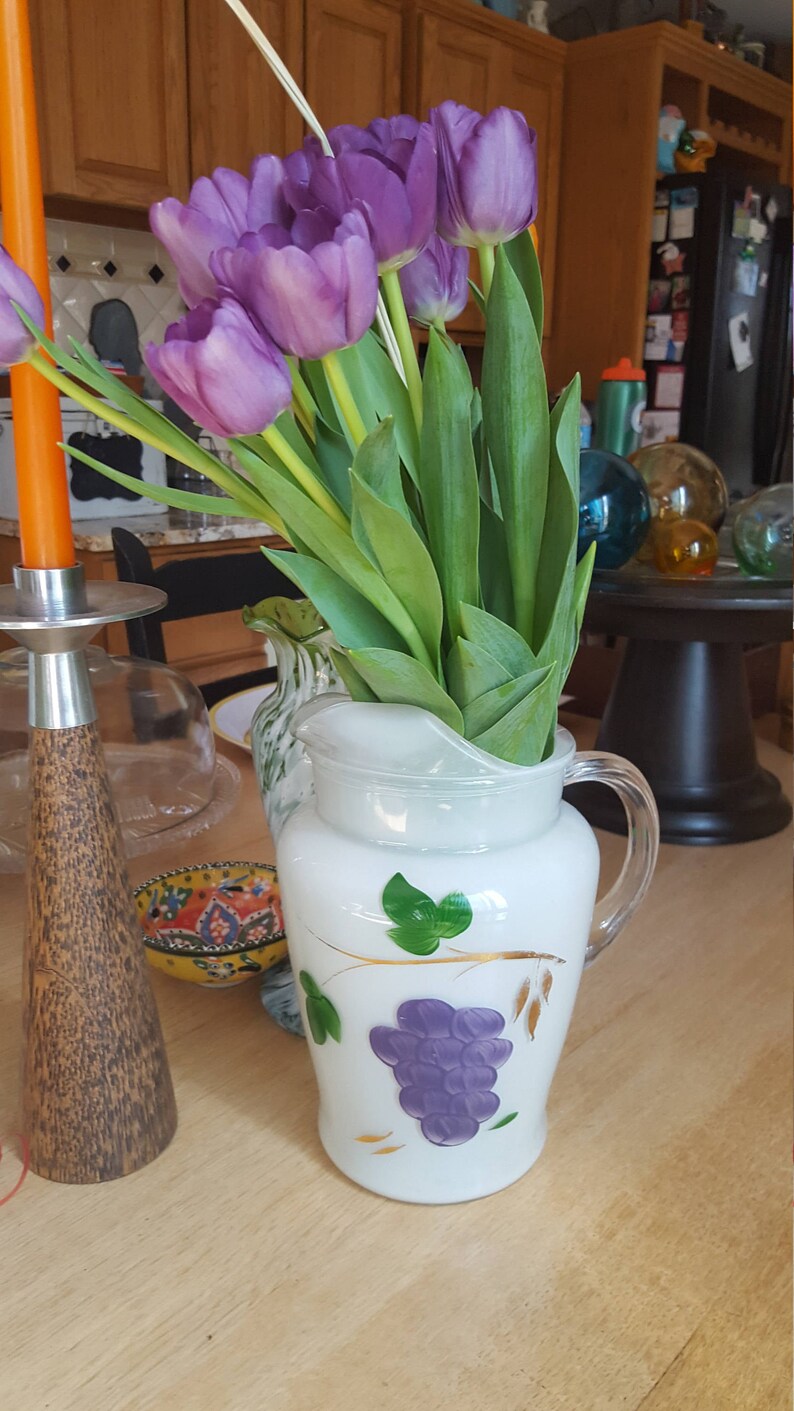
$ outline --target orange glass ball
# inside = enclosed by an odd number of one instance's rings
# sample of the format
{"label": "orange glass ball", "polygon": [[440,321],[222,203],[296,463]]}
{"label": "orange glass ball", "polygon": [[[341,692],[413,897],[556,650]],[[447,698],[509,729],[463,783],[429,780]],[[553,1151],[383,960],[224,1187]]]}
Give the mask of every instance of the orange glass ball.
{"label": "orange glass ball", "polygon": [[657,523],[654,533],[654,561],[658,570],[666,575],[686,577],[711,575],[717,562],[719,551],[717,536],[708,525],[693,519],[671,519],[666,522]]}

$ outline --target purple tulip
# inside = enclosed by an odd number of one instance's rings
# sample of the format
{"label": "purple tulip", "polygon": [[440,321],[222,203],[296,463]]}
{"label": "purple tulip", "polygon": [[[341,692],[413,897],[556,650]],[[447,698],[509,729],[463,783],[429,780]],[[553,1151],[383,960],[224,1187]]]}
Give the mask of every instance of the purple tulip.
{"label": "purple tulip", "polygon": [[257,234],[245,234],[234,249],[216,250],[210,265],[218,283],[240,300],[283,351],[301,358],[317,359],[359,341],[373,321],[377,300],[377,268],[365,218],[359,210],[349,210],[338,220],[330,210],[307,210],[297,214],[290,234],[274,224],[264,226]]}
{"label": "purple tulip", "polygon": [[225,297],[219,302],[206,299],[167,329],[163,345],[149,344],[145,352],[145,362],[164,391],[196,422],[210,433],[224,437],[261,433],[291,404],[292,390],[290,374],[285,359],[266,334],[257,328],[237,300]]}
{"label": "purple tulip", "polygon": [[537,206],[536,134],[521,113],[504,107],[495,108],[486,116],[448,100],[429,113],[438,148],[438,232],[453,245],[494,245],[511,239],[534,222]]}
{"label": "purple tulip", "polygon": [[418,322],[428,325],[438,325],[450,322],[462,313],[468,301],[468,283],[469,253],[467,248],[449,244],[437,235],[432,235],[427,246],[412,262],[402,267],[399,273],[400,284],[408,314]]}
{"label": "purple tulip", "polygon": [[12,304],[17,303],[38,326],[43,326],[45,317],[42,298],[31,279],[15,262],[2,245],[0,245],[0,365],[7,367],[25,361],[35,346],[35,340],[20,319]]}
{"label": "purple tulip", "polygon": [[282,192],[284,177],[282,164],[276,156],[262,156],[253,161],[250,180],[232,169],[217,168],[211,177],[201,177],[193,185],[186,206],[174,198],[167,198],[150,208],[150,228],[164,246],[177,268],[180,293],[191,308],[204,299],[217,297],[217,285],[209,267],[210,257],[215,250],[235,244],[245,232],[258,229],[266,223],[289,223],[291,213]]}
{"label": "purple tulip", "polygon": [[359,204],[367,219],[380,273],[398,268],[413,259],[426,244],[435,226],[436,212],[437,162],[434,135],[429,125],[405,114],[389,119],[377,119],[365,129],[346,124],[332,129],[328,135],[335,157],[323,156],[316,139],[308,138],[301,152],[286,159],[287,193],[294,208],[323,206],[332,210],[339,219],[352,204]]}

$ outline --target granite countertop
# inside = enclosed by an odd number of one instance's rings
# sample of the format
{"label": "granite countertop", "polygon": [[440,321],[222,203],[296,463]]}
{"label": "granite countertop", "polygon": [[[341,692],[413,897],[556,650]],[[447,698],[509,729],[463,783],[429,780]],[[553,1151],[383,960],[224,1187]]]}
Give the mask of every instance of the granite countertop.
{"label": "granite countertop", "polygon": [[[260,540],[277,537],[274,530],[259,520],[208,516],[205,523],[196,523],[205,517],[177,511],[162,514],[77,520],[73,524],[75,548],[88,552],[112,552],[111,532],[113,527],[120,526],[137,535],[148,548],[169,545],[186,545],[237,540]],[[0,518],[0,537],[17,537],[19,532],[18,520]]]}

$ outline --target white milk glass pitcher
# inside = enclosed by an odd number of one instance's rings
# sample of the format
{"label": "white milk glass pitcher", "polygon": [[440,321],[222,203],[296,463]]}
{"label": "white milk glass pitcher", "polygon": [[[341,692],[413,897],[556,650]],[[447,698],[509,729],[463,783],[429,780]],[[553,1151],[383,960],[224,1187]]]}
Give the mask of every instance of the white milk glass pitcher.
{"label": "white milk glass pitcher", "polygon": [[[583,967],[610,943],[639,905],[653,874],[658,845],[658,817],[649,785],[631,764],[613,755],[576,752],[572,735],[559,729],[553,756],[534,767],[512,766],[484,753],[423,710],[410,706],[355,703],[325,696],[300,710],[294,728],[313,762],[316,796],[293,813],[279,837],[278,858],[290,951],[320,1093],[319,1130],[324,1149],[340,1170],[367,1189],[404,1201],[442,1204],[481,1197],[511,1184],[531,1167],[545,1144],[547,1096],[568,1028]],[[628,852],[620,877],[605,899],[595,905],[600,860],[595,836],[582,816],[562,799],[563,784],[587,780],[610,785],[622,798],[629,820]]]}

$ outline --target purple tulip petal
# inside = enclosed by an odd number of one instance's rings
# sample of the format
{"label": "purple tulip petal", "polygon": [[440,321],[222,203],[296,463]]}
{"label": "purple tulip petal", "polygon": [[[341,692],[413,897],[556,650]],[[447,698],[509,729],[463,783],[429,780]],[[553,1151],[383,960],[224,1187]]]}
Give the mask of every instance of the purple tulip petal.
{"label": "purple tulip petal", "polygon": [[177,269],[179,290],[186,303],[192,308],[203,299],[214,297],[218,288],[209,268],[209,262],[214,249],[235,242],[236,234],[172,198],[167,198],[150,209],[150,226],[157,239],[162,243]]}
{"label": "purple tulip petal", "polygon": [[203,216],[217,226],[224,226],[234,236],[238,236],[248,229],[246,215],[251,183],[240,173],[231,169],[220,167],[213,172],[212,177],[199,177],[192,186],[188,202],[188,208]]}
{"label": "purple tulip petal", "polygon": [[0,246],[0,366],[8,367],[24,361],[34,349],[35,341],[12,306],[12,301],[20,306],[38,326],[43,327],[45,319],[43,301],[32,280],[16,263],[1,244]]}
{"label": "purple tulip petal", "polygon": [[263,155],[254,159],[251,168],[250,189],[247,204],[245,229],[255,231],[266,225],[280,225],[286,228],[291,224],[292,213],[285,194],[285,174],[283,161],[273,155]]}
{"label": "purple tulip petal", "polygon": [[201,426],[211,433],[223,437],[259,433],[291,404],[291,377],[283,355],[253,323],[241,305],[229,298],[219,303],[206,301],[167,329],[164,345],[149,344],[144,359],[164,391]]}
{"label": "purple tulip petal", "polygon": [[455,245],[495,244],[512,238],[535,219],[537,200],[536,136],[521,113],[502,107],[484,117],[458,104],[445,102],[431,112],[430,118],[437,141],[439,180],[437,229],[444,239]]}
{"label": "purple tulip petal", "polygon": [[468,298],[469,249],[462,246],[451,246],[438,235],[431,235],[428,244],[414,260],[400,269],[400,283],[409,316],[424,324],[447,324],[460,315],[466,306]]}

